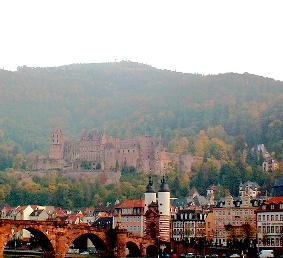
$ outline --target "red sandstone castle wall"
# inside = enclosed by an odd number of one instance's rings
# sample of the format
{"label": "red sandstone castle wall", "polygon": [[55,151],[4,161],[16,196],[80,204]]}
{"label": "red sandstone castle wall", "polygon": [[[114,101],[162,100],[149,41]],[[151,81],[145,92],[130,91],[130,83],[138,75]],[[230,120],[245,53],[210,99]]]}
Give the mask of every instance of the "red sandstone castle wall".
{"label": "red sandstone castle wall", "polygon": [[190,155],[183,155],[181,156],[174,153],[169,153],[163,150],[162,142],[160,137],[139,136],[132,138],[123,140],[111,137],[107,137],[105,133],[100,137],[96,130],[89,133],[85,131],[79,140],[68,143],[64,143],[63,135],[63,131],[57,128],[52,133],[52,142],[49,153],[49,159],[44,159],[38,160],[37,167],[41,169],[55,169],[57,165],[59,169],[64,168],[64,163],[68,165],[69,169],[79,169],[79,163],[84,160],[102,164],[101,165],[101,169],[105,171],[115,170],[125,165],[135,167],[137,170],[155,174],[164,174],[165,171],[170,163],[174,163],[183,171],[191,171],[191,165],[197,160]]}

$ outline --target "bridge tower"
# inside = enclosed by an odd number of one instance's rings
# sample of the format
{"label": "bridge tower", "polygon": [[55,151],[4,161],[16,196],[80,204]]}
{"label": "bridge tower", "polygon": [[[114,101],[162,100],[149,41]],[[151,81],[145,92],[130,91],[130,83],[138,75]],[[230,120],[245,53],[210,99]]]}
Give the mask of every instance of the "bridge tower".
{"label": "bridge tower", "polygon": [[170,191],[169,186],[165,177],[164,175],[161,181],[160,188],[158,192],[158,201],[159,221],[159,234],[160,240],[165,241],[170,241]]}
{"label": "bridge tower", "polygon": [[149,205],[152,203],[156,203],[156,193],[153,185],[153,181],[151,175],[149,178],[148,186],[147,184],[145,195],[144,193],[145,201],[145,205],[144,212],[145,214],[148,209]]}

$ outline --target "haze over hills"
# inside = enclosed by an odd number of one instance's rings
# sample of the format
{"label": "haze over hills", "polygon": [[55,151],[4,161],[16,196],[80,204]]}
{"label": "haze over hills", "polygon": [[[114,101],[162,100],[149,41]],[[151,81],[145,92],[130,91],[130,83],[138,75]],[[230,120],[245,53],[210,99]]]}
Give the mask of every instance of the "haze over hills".
{"label": "haze over hills", "polygon": [[[117,184],[103,185],[106,174],[101,170],[91,172],[82,159],[79,172],[75,171],[74,179],[71,174],[51,170],[41,171],[33,171],[30,161],[47,154],[52,130],[56,127],[61,127],[64,131],[66,141],[80,138],[83,129],[91,130],[96,127],[101,133],[104,129],[108,135],[124,138],[140,134],[161,136],[169,152],[182,156],[190,155],[198,158],[189,171],[182,171],[175,163],[166,168],[172,195],[178,197],[185,197],[195,188],[203,195],[209,186],[214,184],[219,186],[219,197],[224,196],[227,190],[236,196],[240,183],[250,180],[258,183],[263,191],[269,191],[276,176],[282,175],[283,147],[283,82],[246,73],[242,74],[231,73],[215,75],[186,74],[165,70],[160,70],[147,65],[125,61],[120,63],[77,64],[58,67],[40,68],[20,67],[14,72],[0,70],[0,203],[12,205],[28,204],[32,201],[41,204],[72,208],[77,207],[87,207],[105,201],[113,202],[117,199],[139,198],[143,192],[146,182],[145,173],[135,173],[136,169],[129,166],[121,167],[121,176]],[[270,158],[275,159],[278,169],[264,171],[262,163]],[[262,151],[252,147],[262,143]],[[94,183],[87,176],[101,179]]]}
{"label": "haze over hills", "polygon": [[176,135],[194,136],[202,129],[212,128],[218,126],[223,126],[228,135],[235,137],[243,135],[250,146],[260,143],[265,143],[271,149],[282,140],[283,124],[283,82],[246,73],[242,74],[231,73],[214,75],[187,74],[157,69],[147,65],[125,61],[117,63],[85,64],[76,64],[57,67],[41,68],[19,67],[16,72],[0,70],[0,128],[3,133],[2,140],[11,140],[22,146],[26,153],[36,150],[44,151],[47,147],[51,130],[55,127],[62,127],[66,134],[66,138],[78,137],[84,128],[89,129],[96,128],[114,136],[125,137],[136,134],[161,135],[167,142]]}

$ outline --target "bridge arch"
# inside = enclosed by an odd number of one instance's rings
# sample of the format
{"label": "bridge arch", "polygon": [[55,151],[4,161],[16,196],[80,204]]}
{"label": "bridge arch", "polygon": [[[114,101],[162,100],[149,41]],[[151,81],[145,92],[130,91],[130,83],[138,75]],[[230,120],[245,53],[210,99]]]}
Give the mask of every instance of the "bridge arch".
{"label": "bridge arch", "polygon": [[[109,249],[106,242],[105,236],[104,234],[100,234],[96,232],[84,232],[84,233],[73,235],[69,238],[66,244],[68,246],[68,250],[71,247],[75,249],[79,249],[80,252],[89,250],[102,254],[108,254],[109,250],[107,249]],[[93,244],[94,248],[91,248]]]}
{"label": "bridge arch", "polygon": [[34,246],[35,248],[37,244],[39,249],[40,247],[44,253],[55,253],[54,248],[48,236],[48,231],[47,229],[44,233],[42,230],[36,228],[30,227],[26,227],[25,230],[29,231],[31,234],[31,244],[32,244],[36,245]]}
{"label": "bridge arch", "polygon": [[140,250],[140,246],[136,245],[138,244],[132,241],[128,241],[126,244],[127,252],[128,250],[127,255],[127,257],[141,257],[142,255],[142,251]]}
{"label": "bridge arch", "polygon": [[157,246],[152,244],[153,245],[148,245],[146,249],[146,255],[149,257],[157,257],[158,255],[158,250]]}
{"label": "bridge arch", "polygon": [[[6,227],[5,234],[1,234],[2,241],[0,249],[0,255],[4,253],[5,247],[6,249],[13,240],[14,244],[13,249],[19,249],[34,250],[43,251],[47,255],[55,255],[55,249],[50,240],[48,236],[48,230],[43,230],[35,226],[29,226],[21,225],[15,224],[17,225],[11,225]],[[29,235],[24,240],[23,237],[24,230],[28,231]],[[17,239],[18,243],[16,244]]]}

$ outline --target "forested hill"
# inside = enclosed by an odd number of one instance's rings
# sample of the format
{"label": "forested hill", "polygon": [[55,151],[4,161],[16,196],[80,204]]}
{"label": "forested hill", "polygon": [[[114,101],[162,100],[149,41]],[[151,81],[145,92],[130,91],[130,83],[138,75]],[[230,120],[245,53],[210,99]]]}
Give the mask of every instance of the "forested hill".
{"label": "forested hill", "polygon": [[239,74],[231,73],[205,76],[197,74],[188,74],[156,69],[147,65],[125,61],[117,63],[79,64],[48,68],[40,68],[20,67],[14,72],[0,70],[0,141],[10,140],[15,142],[24,149],[26,153],[37,149],[41,151],[46,150],[50,133],[53,127],[58,126],[62,127],[66,133],[66,137],[78,137],[84,128],[88,129],[97,128],[101,130],[105,129],[108,134],[123,137],[135,134],[161,135],[167,142],[177,134],[191,136],[198,134],[199,130],[222,126],[228,135],[233,136],[243,135],[250,146],[260,143],[264,143],[271,149],[278,147],[279,142],[283,137],[283,82],[250,74]]}

